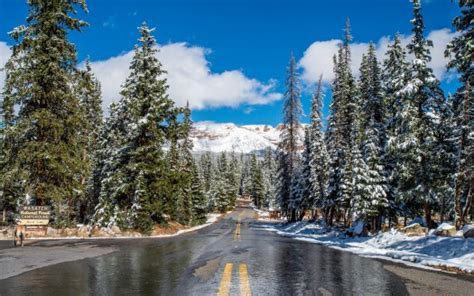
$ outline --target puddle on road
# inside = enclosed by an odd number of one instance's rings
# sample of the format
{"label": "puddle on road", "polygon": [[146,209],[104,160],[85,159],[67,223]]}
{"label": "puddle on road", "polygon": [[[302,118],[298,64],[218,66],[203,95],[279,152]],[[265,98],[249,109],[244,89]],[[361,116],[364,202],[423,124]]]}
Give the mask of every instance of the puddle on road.
{"label": "puddle on road", "polygon": [[248,252],[248,249],[246,248],[235,248],[231,250],[231,253],[238,255]]}
{"label": "puddle on road", "polygon": [[220,260],[221,259],[218,258],[207,261],[206,264],[200,267],[195,269],[193,273],[194,276],[199,278],[205,281],[209,280],[210,277],[216,273],[219,267],[219,262]]}

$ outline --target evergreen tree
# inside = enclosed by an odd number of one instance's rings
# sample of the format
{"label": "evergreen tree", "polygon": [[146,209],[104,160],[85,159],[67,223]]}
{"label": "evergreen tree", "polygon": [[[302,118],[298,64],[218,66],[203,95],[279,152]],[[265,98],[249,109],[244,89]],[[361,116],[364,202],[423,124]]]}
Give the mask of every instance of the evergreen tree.
{"label": "evergreen tree", "polygon": [[[52,1],[29,1],[29,14],[26,24],[16,28],[9,34],[16,42],[12,49],[12,54],[7,71],[7,78],[4,91],[4,105],[3,110],[7,112],[7,126],[5,138],[16,140],[8,142],[8,157],[5,164],[5,169],[25,181],[7,182],[7,192],[17,192],[17,185],[21,188],[19,193],[27,195],[21,202],[39,205],[52,205],[55,224],[62,225],[71,223],[74,218],[73,207],[76,195],[81,187],[79,177],[83,166],[81,145],[79,137],[82,125],[79,101],[72,89],[73,80],[76,69],[76,48],[67,39],[68,31],[78,31],[87,24],[71,16],[76,13],[76,7],[87,10],[85,1],[76,0]],[[13,106],[18,106],[17,116],[12,114]]]}
{"label": "evergreen tree", "polygon": [[322,76],[321,76],[315,93],[312,98],[311,117],[311,123],[309,127],[309,136],[310,140],[309,155],[310,177],[309,175],[310,189],[310,207],[319,208],[326,207],[328,174],[329,157],[326,146],[324,136],[322,129],[322,117],[323,91]]}
{"label": "evergreen tree", "polygon": [[87,139],[86,150],[88,155],[92,155],[98,148],[99,134],[103,124],[102,100],[101,95],[101,85],[92,72],[90,61],[86,59],[85,68],[86,69],[78,71],[77,95],[78,95],[85,117],[83,136]]}
{"label": "evergreen tree", "polygon": [[[374,44],[370,43],[367,54],[363,58],[360,69],[359,94],[357,109],[357,123],[359,136],[355,137],[354,146],[362,145],[364,151],[363,157],[367,171],[364,177],[366,179],[364,184],[366,196],[363,197],[370,207],[363,209],[365,218],[371,220],[371,229],[376,230],[380,229],[381,223],[380,219],[382,212],[388,204],[386,203],[387,195],[386,174],[383,160],[386,140],[385,129],[385,108],[383,98],[380,70],[376,56]],[[360,184],[355,183],[354,186],[360,186]]]}
{"label": "evergreen tree", "polygon": [[435,132],[439,127],[441,111],[445,102],[443,93],[439,86],[439,82],[434,76],[432,70],[427,65],[431,58],[429,49],[432,45],[431,41],[425,39],[423,35],[424,25],[421,13],[421,5],[419,0],[413,0],[414,9],[413,30],[413,36],[408,46],[408,52],[415,57],[409,68],[409,82],[401,92],[404,97],[400,130],[398,134],[397,145],[400,150],[400,160],[397,164],[396,171],[398,183],[398,193],[403,201],[408,204],[422,203],[426,222],[428,227],[432,227],[431,218],[432,209],[438,201],[438,193],[435,186],[440,175],[437,169],[436,159],[430,156],[443,152],[441,146],[436,138]]}
{"label": "evergreen tree", "polygon": [[[352,128],[355,124],[356,100],[357,94],[355,85],[355,81],[351,72],[351,60],[350,43],[352,39],[350,31],[349,19],[346,24],[344,43],[339,48],[338,55],[334,57],[334,70],[335,76],[332,86],[332,90],[333,94],[330,109],[331,113],[328,124],[328,151],[330,156],[328,198],[329,212],[327,216],[328,222],[332,224],[337,205],[341,206],[347,212],[350,206],[352,187],[351,148],[355,142],[353,138]],[[347,214],[343,216],[347,218]]]}
{"label": "evergreen tree", "polygon": [[212,191],[213,198],[215,202],[216,209],[221,212],[224,212],[232,208],[233,203],[234,204],[236,196],[236,190],[229,181],[232,174],[229,174],[229,163],[225,152],[222,152],[219,157],[217,161],[217,170]]}
{"label": "evergreen tree", "polygon": [[311,144],[312,140],[310,136],[309,128],[305,128],[304,150],[301,157],[301,163],[297,169],[297,173],[295,174],[292,182],[291,199],[292,208],[296,209],[298,213],[298,220],[300,220],[304,217],[306,210],[312,210],[314,202],[311,199],[311,194],[310,196],[311,188],[310,178],[311,176],[310,158]]}
{"label": "evergreen tree", "polygon": [[190,134],[192,126],[191,111],[189,107],[189,102],[183,110],[184,119],[180,129],[181,133],[180,137],[182,140],[179,144],[179,165],[178,167],[181,185],[178,189],[177,222],[184,224],[189,224],[192,220],[192,207],[193,209],[192,200],[192,184],[194,160],[192,154],[193,144],[190,138]]}
{"label": "evergreen tree", "polygon": [[265,190],[263,180],[263,175],[262,171],[261,166],[258,161],[255,153],[253,153],[251,157],[251,169],[250,167],[251,175],[250,186],[251,192],[250,192],[252,196],[254,204],[257,208],[261,209],[262,207],[265,195]]}
{"label": "evergreen tree", "polygon": [[210,189],[212,181],[212,160],[210,152],[205,152],[207,153],[202,154],[200,158],[200,168],[201,174],[203,181],[203,190],[207,193]]}
{"label": "evergreen tree", "polygon": [[474,206],[474,121],[474,101],[469,81],[467,80],[465,90],[465,97],[461,114],[461,119],[457,128],[458,140],[458,147],[457,176],[455,188],[455,198],[454,203],[456,226],[459,230],[469,219],[470,214],[472,218],[472,210]]}
{"label": "evergreen tree", "polygon": [[239,192],[240,182],[240,175],[241,175],[239,163],[234,151],[230,154],[230,159],[228,165],[229,165],[227,175],[228,182],[230,192],[233,196],[232,203],[234,203],[235,199]]}
{"label": "evergreen tree", "polygon": [[382,159],[385,167],[385,175],[387,176],[388,188],[388,195],[389,205],[388,209],[390,217],[397,218],[396,213],[400,212],[399,203],[395,198],[398,181],[394,173],[394,169],[399,159],[399,154],[402,152],[397,149],[397,133],[404,133],[403,128],[403,96],[401,92],[408,82],[408,64],[406,60],[406,54],[404,49],[401,44],[400,35],[397,33],[392,44],[389,45],[383,65],[382,79],[385,98],[384,102],[385,112],[384,126],[387,140],[385,153]]}
{"label": "evergreen tree", "polygon": [[369,188],[369,169],[366,163],[360,150],[359,145],[354,145],[352,148],[352,160],[354,189],[352,193],[351,205],[353,218],[354,220],[361,219],[367,221],[370,214],[374,214],[370,211],[374,209],[372,209]]}
{"label": "evergreen tree", "polygon": [[303,189],[304,191],[303,184],[303,179],[302,174],[304,166],[300,165],[294,168],[294,172],[291,179],[290,188],[290,195],[289,208],[293,211],[292,215],[294,215],[293,222],[297,221],[301,217],[301,213],[304,213],[303,202],[304,202]]}
{"label": "evergreen tree", "polygon": [[2,92],[0,110],[1,121],[0,134],[1,139],[0,142],[1,147],[0,154],[0,194],[2,205],[4,211],[17,211],[17,205],[23,204],[25,200],[24,186],[21,182],[25,177],[23,169],[16,163],[17,159],[12,148],[15,141],[14,126],[16,116],[14,110],[15,101],[19,99],[19,92],[18,85],[12,80],[19,76],[18,74],[17,60],[13,55],[7,62],[3,70],[6,75],[6,83]]}
{"label": "evergreen tree", "polygon": [[243,164],[241,175],[241,182],[240,190],[242,195],[251,195],[251,157],[248,157],[248,155],[245,157],[242,156]]}
{"label": "evergreen tree", "polygon": [[367,218],[372,218],[372,225],[371,229],[375,231],[381,229],[382,222],[380,218],[383,211],[388,205],[387,192],[387,188],[383,166],[381,160],[383,150],[380,146],[379,141],[380,141],[379,128],[374,117],[372,118],[366,131],[365,139],[363,143],[364,157],[367,168],[366,192],[368,193],[367,199],[369,202],[368,207],[366,210]]}
{"label": "evergreen tree", "polygon": [[202,184],[202,180],[199,176],[197,166],[193,161],[192,168],[191,190],[191,194],[192,200],[191,199],[192,207],[192,224],[197,225],[202,224],[206,222],[206,215],[208,211],[208,202],[204,193]]}
{"label": "evergreen tree", "polygon": [[474,159],[474,152],[472,136],[474,134],[473,129],[473,114],[472,85],[474,85],[474,69],[472,61],[474,58],[474,50],[472,45],[474,42],[474,3],[470,0],[459,0],[459,6],[461,9],[461,15],[456,17],[452,22],[459,34],[448,44],[445,55],[451,59],[448,64],[448,68],[455,69],[461,74],[460,77],[461,86],[453,97],[452,106],[457,154],[456,174],[457,174],[454,197],[454,209],[455,213],[456,227],[460,228],[468,221],[469,215],[474,216],[472,212],[474,196],[474,174],[472,170]]}
{"label": "evergreen tree", "polygon": [[[369,43],[368,54],[364,55],[360,69],[360,76],[359,87],[360,95],[358,99],[359,101],[359,128],[361,132],[365,131],[368,128],[370,119],[380,130],[383,126],[384,120],[384,112],[382,88],[380,74],[381,70],[380,70],[376,56],[375,47],[373,43]],[[384,142],[383,137],[379,141],[379,147],[383,146]],[[385,135],[381,134],[380,136],[382,137]]]}
{"label": "evergreen tree", "polygon": [[199,161],[199,165],[200,177],[202,181],[202,185],[204,194],[208,203],[208,211],[213,211],[215,208],[215,203],[213,199],[212,192],[212,186],[214,178],[215,173],[213,167],[212,158],[210,152],[205,152],[207,153],[202,154]]}
{"label": "evergreen tree", "polygon": [[124,129],[123,106],[123,101],[118,104],[111,104],[109,107],[109,116],[105,122],[100,132],[99,143],[99,148],[95,153],[93,170],[89,185],[90,187],[88,191],[90,195],[89,197],[95,206],[92,218],[92,224],[107,225],[115,224],[116,211],[117,207],[111,197],[116,182],[114,173],[117,169],[120,163],[120,146],[124,141]]}
{"label": "evergreen tree", "polygon": [[438,152],[432,156],[433,169],[437,174],[433,184],[437,197],[437,209],[440,215],[441,222],[443,222],[446,216],[452,212],[454,199],[455,176],[458,153],[456,142],[456,136],[455,119],[453,115],[452,102],[450,98],[448,102],[443,102],[440,109],[440,120],[434,134]]}
{"label": "evergreen tree", "polygon": [[474,67],[472,62],[474,59],[474,49],[472,45],[474,41],[474,4],[472,0],[458,0],[461,11],[461,15],[454,18],[453,25],[459,33],[458,35],[451,40],[448,44],[445,55],[451,59],[448,64],[448,68],[456,68],[461,75],[460,80],[465,87],[468,80],[471,86],[474,84]]}
{"label": "evergreen tree", "polygon": [[299,136],[300,120],[302,113],[300,94],[299,78],[297,72],[296,60],[292,54],[288,68],[288,76],[286,82],[287,89],[285,93],[283,127],[283,129],[280,135],[279,152],[278,184],[279,188],[279,206],[283,213],[287,215],[289,221],[296,221],[296,210],[289,207],[291,182],[295,170],[299,164],[298,146],[300,142]]}
{"label": "evergreen tree", "polygon": [[127,221],[129,226],[130,224],[134,229],[139,229],[144,232],[147,233],[151,232],[153,228],[153,220],[148,216],[153,210],[152,206],[150,193],[147,187],[147,183],[145,179],[144,172],[140,171],[137,178],[136,183],[135,191],[133,194],[133,198],[131,208],[131,215],[130,220],[132,221]]}
{"label": "evergreen tree", "polygon": [[80,100],[82,112],[84,116],[81,134],[83,145],[83,156],[84,165],[80,182],[84,187],[87,182],[87,188],[80,197],[79,214],[79,220],[82,222],[89,220],[88,215],[93,213],[93,210],[96,204],[92,198],[94,195],[93,189],[95,183],[100,182],[96,175],[93,174],[94,168],[94,164],[99,161],[96,159],[99,148],[99,138],[103,123],[102,110],[101,104],[102,104],[100,83],[93,75],[89,60],[87,59],[85,69],[78,72],[76,91]]}
{"label": "evergreen tree", "polygon": [[262,166],[264,182],[265,192],[264,207],[270,209],[274,209],[277,207],[276,200],[276,189],[277,191],[276,182],[276,164],[274,155],[274,151],[270,147],[266,147],[264,154],[264,158]]}
{"label": "evergreen tree", "polygon": [[[128,227],[129,217],[138,217],[139,221],[134,221],[133,225],[143,231],[149,231],[148,226],[154,223],[165,223],[167,217],[176,218],[175,184],[172,182],[177,179],[172,170],[177,162],[171,168],[162,150],[163,144],[171,139],[176,144],[176,120],[178,111],[166,93],[167,88],[166,81],[162,76],[164,72],[161,67],[161,63],[156,59],[156,42],[152,35],[153,30],[143,24],[140,28],[140,46],[136,46],[135,53],[130,66],[130,74],[123,86],[121,93],[122,97],[114,116],[111,123],[117,125],[116,130],[119,135],[120,141],[111,156],[106,163],[112,167],[102,182],[100,195],[99,214],[104,208],[113,209],[112,217],[121,214],[112,221],[101,218],[101,224],[117,223],[121,226]],[[133,201],[140,201],[139,207],[135,207]],[[143,192],[137,198],[137,192]]]}

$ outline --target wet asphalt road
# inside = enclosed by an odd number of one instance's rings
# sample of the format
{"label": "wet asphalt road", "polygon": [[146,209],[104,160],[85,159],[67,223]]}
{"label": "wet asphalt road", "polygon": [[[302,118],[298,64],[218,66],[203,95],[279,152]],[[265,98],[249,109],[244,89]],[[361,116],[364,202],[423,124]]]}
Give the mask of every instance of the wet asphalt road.
{"label": "wet asphalt road", "polygon": [[[474,284],[469,277],[457,277],[445,274],[414,269],[376,260],[365,258],[318,245],[286,238],[261,229],[265,224],[255,220],[255,212],[248,208],[238,208],[219,222],[198,231],[171,238],[149,239],[102,240],[92,241],[98,247],[116,247],[117,251],[104,256],[59,264],[37,269],[0,281],[0,295],[212,295],[223,295],[227,292],[231,295],[405,295],[411,294],[428,295],[468,295],[474,289]],[[54,245],[68,247],[69,241],[55,241]],[[39,247],[44,247],[47,241],[33,243]],[[411,270],[416,271],[416,276],[406,277]]]}

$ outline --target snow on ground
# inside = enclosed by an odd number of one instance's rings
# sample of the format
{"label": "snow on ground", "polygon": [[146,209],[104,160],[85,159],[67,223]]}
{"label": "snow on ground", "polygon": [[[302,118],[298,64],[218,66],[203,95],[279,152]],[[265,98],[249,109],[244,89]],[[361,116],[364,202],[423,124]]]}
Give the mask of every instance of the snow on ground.
{"label": "snow on ground", "polygon": [[[206,223],[192,227],[180,230],[175,233],[169,234],[152,235],[148,236],[143,235],[135,236],[137,235],[131,236],[126,235],[110,236],[97,236],[91,237],[75,236],[53,237],[49,236],[41,237],[32,237],[27,240],[55,240],[84,239],[90,239],[94,240],[99,239],[119,239],[142,238],[150,238],[171,237],[176,236],[181,234],[198,230],[206,227],[216,222],[218,218],[223,215],[219,213],[211,213],[207,215],[207,219]],[[12,240],[11,236],[6,237],[0,237],[0,240]]]}
{"label": "snow on ground", "polygon": [[268,211],[261,210],[254,207],[253,206],[254,211],[256,211],[259,217],[259,220],[266,219],[268,219],[270,214],[269,213]]}
{"label": "snow on ground", "polygon": [[150,236],[153,237],[165,237],[176,236],[181,234],[198,230],[208,226],[214,223],[218,220],[218,218],[222,216],[222,214],[214,213],[212,213],[207,215],[207,219],[206,223],[196,226],[186,229],[180,230],[176,233],[174,234],[166,235]]}
{"label": "snow on ground", "polygon": [[421,267],[432,267],[444,269],[457,269],[469,273],[474,273],[474,238],[464,238],[460,236],[454,237],[444,237],[432,235],[422,236],[408,236],[394,229],[390,231],[367,237],[348,237],[336,229],[327,227],[323,222],[319,221],[315,223],[301,222],[286,224],[270,224],[264,229],[277,232],[280,235],[310,242],[323,244],[327,246],[361,255],[367,257],[375,257],[391,260]]}

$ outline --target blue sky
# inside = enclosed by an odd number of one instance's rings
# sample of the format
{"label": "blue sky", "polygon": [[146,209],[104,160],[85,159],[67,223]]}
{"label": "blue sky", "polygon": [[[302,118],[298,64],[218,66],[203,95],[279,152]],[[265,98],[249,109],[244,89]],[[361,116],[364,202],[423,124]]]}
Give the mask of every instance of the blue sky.
{"label": "blue sky", "polygon": [[[412,14],[411,3],[407,0],[340,0],[324,1],[282,0],[172,0],[161,1],[153,0],[116,1],[88,0],[89,13],[79,15],[91,25],[81,32],[72,34],[71,39],[77,46],[80,62],[89,56],[93,63],[93,69],[102,83],[107,102],[117,99],[117,91],[126,76],[126,67],[137,38],[137,27],[144,21],[156,29],[155,35],[162,48],[162,59],[169,72],[170,91],[179,104],[188,99],[194,107],[193,117],[195,121],[207,120],[243,124],[278,124],[281,119],[281,105],[280,94],[284,92],[284,84],[287,63],[292,51],[300,64],[304,91],[302,99],[305,111],[309,112],[309,101],[314,82],[320,73],[325,74],[326,80],[330,80],[331,56],[337,42],[341,37],[346,17],[350,17],[355,46],[355,63],[369,41],[377,43],[381,57],[388,38],[398,31],[409,38]],[[452,34],[451,20],[459,13],[457,5],[449,0],[422,1],[427,35],[431,33],[439,52]],[[0,55],[6,52],[4,43],[12,44],[7,34],[13,27],[23,24],[27,13],[26,1],[14,0],[0,0]],[[446,92],[453,91],[456,86],[456,80],[442,72],[443,59],[437,56],[433,64]],[[331,97],[328,92],[326,108]]]}

